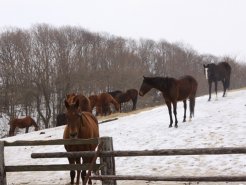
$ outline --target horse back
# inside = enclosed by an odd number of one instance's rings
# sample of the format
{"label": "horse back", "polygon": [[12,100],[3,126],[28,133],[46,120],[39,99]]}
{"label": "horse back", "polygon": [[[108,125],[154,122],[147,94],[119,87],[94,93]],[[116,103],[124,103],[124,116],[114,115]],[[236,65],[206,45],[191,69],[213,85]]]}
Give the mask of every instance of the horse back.
{"label": "horse back", "polygon": [[198,84],[195,78],[191,76],[187,75],[188,76],[185,76],[179,79],[178,81],[179,93],[178,91],[179,96],[178,97],[178,101],[180,101],[186,99],[191,96],[193,96],[194,97],[196,93]]}
{"label": "horse back", "polygon": [[136,99],[138,96],[138,90],[134,89],[128,89],[126,92],[127,95],[128,93],[128,96],[132,99]]}

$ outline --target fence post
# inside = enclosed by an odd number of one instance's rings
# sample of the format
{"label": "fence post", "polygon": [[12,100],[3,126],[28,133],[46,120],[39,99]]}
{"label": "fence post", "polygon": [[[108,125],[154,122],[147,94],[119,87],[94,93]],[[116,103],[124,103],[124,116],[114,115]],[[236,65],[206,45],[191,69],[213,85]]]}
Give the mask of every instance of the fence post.
{"label": "fence post", "polygon": [[0,141],[0,184],[3,185],[7,185],[6,178],[5,166],[4,161],[4,141]]}
{"label": "fence post", "polygon": [[[101,175],[115,175],[115,161],[114,157],[100,157],[100,164],[105,164],[101,170]],[[112,137],[103,137],[99,139],[103,142],[102,150],[100,151],[113,151],[113,142]],[[102,185],[117,185],[116,180],[102,180]]]}

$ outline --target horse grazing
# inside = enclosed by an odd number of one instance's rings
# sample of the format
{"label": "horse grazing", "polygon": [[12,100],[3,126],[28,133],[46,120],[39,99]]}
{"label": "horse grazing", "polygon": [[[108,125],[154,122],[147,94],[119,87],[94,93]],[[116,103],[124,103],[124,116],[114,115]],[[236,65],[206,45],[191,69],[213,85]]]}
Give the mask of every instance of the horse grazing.
{"label": "horse grazing", "polygon": [[115,99],[117,99],[122,93],[123,95],[123,92],[119,90],[114,91],[106,92],[109,94]]}
{"label": "horse grazing", "polygon": [[37,124],[30,116],[26,116],[25,118],[20,118],[22,119],[15,118],[9,122],[10,125],[9,136],[14,136],[14,134],[16,127],[21,128],[26,128],[25,134],[26,132],[27,134],[30,126],[34,126],[35,127],[35,131],[37,131],[39,128]]}
{"label": "horse grazing", "polygon": [[178,127],[177,114],[177,102],[179,101],[183,101],[184,105],[184,113],[183,122],[187,121],[186,120],[186,112],[187,104],[186,102],[188,98],[190,102],[190,119],[193,115],[194,117],[195,98],[198,84],[196,80],[191,76],[188,76],[188,75],[178,79],[166,77],[144,77],[142,84],[139,91],[139,96],[143,96],[153,88],[154,88],[162,92],[162,94],[165,100],[165,102],[168,107],[170,119],[170,123],[169,127],[172,127],[173,122],[172,115],[172,110],[171,103],[173,106],[173,111],[175,118],[175,125],[176,129]]}
{"label": "horse grazing", "polygon": [[90,99],[92,106],[93,104],[92,110],[96,105],[96,115],[100,115],[105,116],[109,114],[111,114],[110,104],[113,104],[115,108],[116,111],[119,111],[120,107],[119,103],[109,94],[107,93],[102,93],[98,95],[93,95],[88,98]]}
{"label": "horse grazing", "polygon": [[[117,98],[116,96],[116,99],[120,104],[121,105],[121,104],[127,102],[131,100],[133,105],[132,110],[136,110],[136,106],[138,97],[138,90],[134,89],[130,89],[128,90],[124,93],[119,94]],[[120,107],[120,111],[121,110],[121,106]]]}
{"label": "horse grazing", "polygon": [[75,93],[71,93],[73,94],[68,94],[66,95],[66,99],[69,104],[71,104],[75,103],[78,99],[79,103],[79,109],[80,111],[84,111],[91,112],[91,108],[90,101],[87,97],[81,94],[76,95]]}
{"label": "horse grazing", "polygon": [[[63,137],[65,139],[75,139],[77,138],[82,139],[97,138],[99,137],[99,133],[98,122],[96,118],[92,113],[88,112],[81,112],[79,109],[79,100],[78,100],[73,104],[69,104],[66,99],[65,101],[65,105],[67,109],[66,115],[67,119],[67,124],[65,127]],[[89,144],[85,145],[66,145],[64,146],[67,152],[76,151],[94,151],[97,146],[93,144]],[[72,164],[81,164],[81,162],[80,158],[68,158],[69,163]],[[83,161],[83,163],[91,163],[93,157],[82,157]],[[74,170],[71,170],[70,173],[71,180],[71,184],[74,184],[75,172]],[[78,185],[80,180],[80,170],[77,171],[77,175],[76,184]],[[87,171],[82,171],[82,172],[81,176],[83,181],[85,180],[86,172]],[[88,184],[92,184],[91,180],[89,180]]]}
{"label": "horse grazing", "polygon": [[223,87],[223,96],[224,98],[227,89],[229,88],[230,84],[231,66],[226,62],[221,62],[217,64],[217,65],[213,63],[205,65],[204,63],[203,67],[204,65],[204,72],[206,76],[206,79],[208,79],[209,89],[209,97],[208,101],[212,100],[211,99],[211,92],[212,82],[214,82],[215,86],[215,90],[216,96],[217,98],[217,83],[218,81],[222,81]]}
{"label": "horse grazing", "polygon": [[66,124],[67,119],[66,118],[66,114],[65,113],[61,113],[57,115],[56,120],[56,127],[61,126]]}

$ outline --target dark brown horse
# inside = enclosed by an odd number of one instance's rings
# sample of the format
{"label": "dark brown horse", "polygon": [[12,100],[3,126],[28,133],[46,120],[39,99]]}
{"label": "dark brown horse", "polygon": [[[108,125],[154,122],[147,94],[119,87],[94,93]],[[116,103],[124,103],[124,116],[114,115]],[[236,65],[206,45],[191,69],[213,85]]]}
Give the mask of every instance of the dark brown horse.
{"label": "dark brown horse", "polygon": [[[67,125],[65,126],[63,138],[66,139],[72,138],[73,139],[79,138],[80,139],[98,138],[99,137],[99,133],[98,122],[95,116],[91,115],[93,114],[89,112],[81,112],[79,109],[79,100],[78,100],[73,104],[69,104],[65,99],[65,105],[67,109],[66,118],[67,116]],[[73,151],[94,151],[96,147],[96,145],[89,144],[87,145],[65,145],[65,148],[68,152]],[[70,164],[81,164],[81,159],[79,158],[68,158]],[[92,159],[91,157],[82,157],[83,161],[83,163],[91,163]],[[75,172],[73,169],[70,173],[71,180],[71,184],[74,184]],[[80,169],[79,171],[78,169],[77,174],[76,184],[79,184],[80,178]],[[83,181],[85,180],[86,172],[87,171],[82,171],[82,172],[81,176]],[[88,184],[92,184],[92,183],[90,179]]]}
{"label": "dark brown horse", "polygon": [[75,103],[78,99],[79,103],[79,109],[80,111],[84,111],[91,112],[90,100],[85,96],[81,94],[77,94],[77,95],[74,93],[70,94],[68,94],[66,95],[66,99],[69,104],[71,104]]}
{"label": "dark brown horse", "polygon": [[194,117],[195,98],[198,84],[196,80],[191,76],[185,76],[177,80],[178,79],[166,77],[165,78],[161,77],[144,77],[142,84],[139,91],[139,96],[143,96],[153,88],[154,88],[162,92],[162,94],[168,107],[170,119],[170,123],[169,127],[172,127],[173,122],[172,115],[172,110],[171,103],[173,106],[173,111],[175,118],[175,125],[176,129],[178,127],[177,114],[177,102],[179,101],[183,101],[184,105],[184,113],[183,122],[187,121],[186,120],[186,111],[187,105],[186,100],[189,99],[190,101],[190,119],[193,115]]}
{"label": "dark brown horse", "polygon": [[[116,99],[120,104],[121,105],[123,104],[121,103],[129,102],[131,100],[133,105],[132,110],[136,110],[136,106],[138,97],[138,90],[134,89],[130,89],[128,90],[124,93],[118,94],[118,97],[117,95]],[[121,106],[120,109],[121,111]]]}
{"label": "dark brown horse", "polygon": [[226,91],[229,87],[230,83],[231,67],[227,62],[221,62],[217,64],[217,65],[213,63],[205,65],[204,66],[204,72],[208,81],[209,87],[209,97],[208,101],[212,100],[211,99],[211,92],[212,82],[214,82],[215,86],[215,90],[216,96],[217,98],[217,83],[218,81],[222,81],[223,87],[223,98],[225,95]]}
{"label": "dark brown horse", "polygon": [[57,115],[56,120],[56,127],[59,126],[65,125],[66,123],[66,114],[65,113],[61,113]]}
{"label": "dark brown horse", "polygon": [[119,111],[120,106],[119,104],[110,94],[106,93],[102,93],[98,95],[93,95],[88,98],[90,99],[92,106],[93,104],[92,110],[96,105],[96,115],[106,116],[107,115],[112,113],[110,106],[111,104],[114,105],[116,111]]}
{"label": "dark brown horse", "polygon": [[26,128],[26,132],[24,133],[28,133],[29,128],[30,126],[34,126],[35,127],[35,131],[37,131],[39,128],[37,124],[30,116],[26,116],[25,118],[17,119],[19,118],[12,119],[9,123],[10,125],[9,136],[14,136],[14,134],[16,127],[21,128]]}
{"label": "dark brown horse", "polygon": [[109,94],[115,99],[117,99],[122,93],[123,95],[123,92],[119,90],[114,91],[106,92]]}

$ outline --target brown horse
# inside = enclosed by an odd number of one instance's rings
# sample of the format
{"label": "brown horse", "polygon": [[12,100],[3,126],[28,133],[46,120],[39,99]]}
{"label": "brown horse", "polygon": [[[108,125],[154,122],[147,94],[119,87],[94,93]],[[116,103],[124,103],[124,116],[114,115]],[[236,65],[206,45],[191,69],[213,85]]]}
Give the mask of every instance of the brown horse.
{"label": "brown horse", "polygon": [[90,101],[87,97],[81,94],[77,94],[77,95],[74,93],[70,94],[68,94],[66,95],[66,99],[69,104],[71,104],[75,103],[78,99],[79,103],[79,110],[82,111],[91,112],[91,108]]}
{"label": "brown horse", "polygon": [[162,92],[162,94],[168,107],[170,119],[170,123],[169,127],[172,127],[173,122],[172,115],[172,110],[171,103],[173,106],[173,111],[175,118],[175,125],[176,129],[178,127],[177,114],[176,107],[177,109],[177,101],[183,101],[184,105],[184,113],[183,122],[187,121],[186,120],[186,110],[187,106],[186,101],[189,97],[190,103],[190,119],[193,115],[194,117],[195,98],[198,84],[194,77],[188,75],[178,79],[166,77],[165,78],[161,77],[144,77],[142,84],[139,91],[139,96],[143,96],[149,91],[153,88],[154,88]]}
{"label": "brown horse", "polygon": [[98,95],[93,95],[88,98],[90,99],[92,106],[93,109],[95,105],[96,107],[96,115],[102,115],[106,116],[107,114],[111,114],[110,104],[113,104],[115,108],[116,111],[119,111],[120,106],[119,104],[110,94],[106,93],[102,93]]}
{"label": "brown horse", "polygon": [[120,104],[120,112],[121,110],[121,104],[127,102],[131,100],[133,105],[132,110],[136,110],[136,106],[138,97],[138,90],[134,89],[130,89],[128,90],[124,93],[119,94],[116,98],[116,99]]}
{"label": "brown horse", "polygon": [[94,108],[94,106],[95,108],[98,101],[98,96],[96,95],[92,95],[88,97],[90,101],[91,108],[91,112]]}
{"label": "brown horse", "polygon": [[[79,109],[79,100],[76,101],[75,104],[69,104],[65,99],[65,105],[67,109],[66,115],[67,119],[67,125],[65,126],[63,138],[66,139],[72,138],[73,139],[79,138],[80,139],[98,138],[99,137],[99,133],[98,122],[95,116],[94,116],[89,112],[81,112]],[[96,145],[89,144],[87,145],[65,145],[65,148],[68,152],[73,151],[94,151],[96,147]],[[68,158],[69,163],[72,164],[81,164],[80,158]],[[71,183],[72,184],[74,184],[75,172],[76,171],[72,170],[70,171]],[[91,157],[82,157],[83,161],[83,163],[91,163],[92,159]],[[77,177],[76,184],[79,184],[80,178],[80,170],[78,170],[77,173]],[[83,181],[85,180],[86,172],[87,171],[82,171],[82,172],[81,176]],[[92,184],[91,180],[90,179],[88,184]]]}
{"label": "brown horse", "polygon": [[35,127],[35,131],[37,131],[39,128],[37,124],[30,116],[26,116],[25,118],[21,118],[21,119],[16,118],[10,121],[9,123],[10,125],[9,136],[14,136],[14,134],[16,127],[21,128],[26,128],[26,132],[24,133],[28,133],[29,128],[30,126],[34,126]]}

